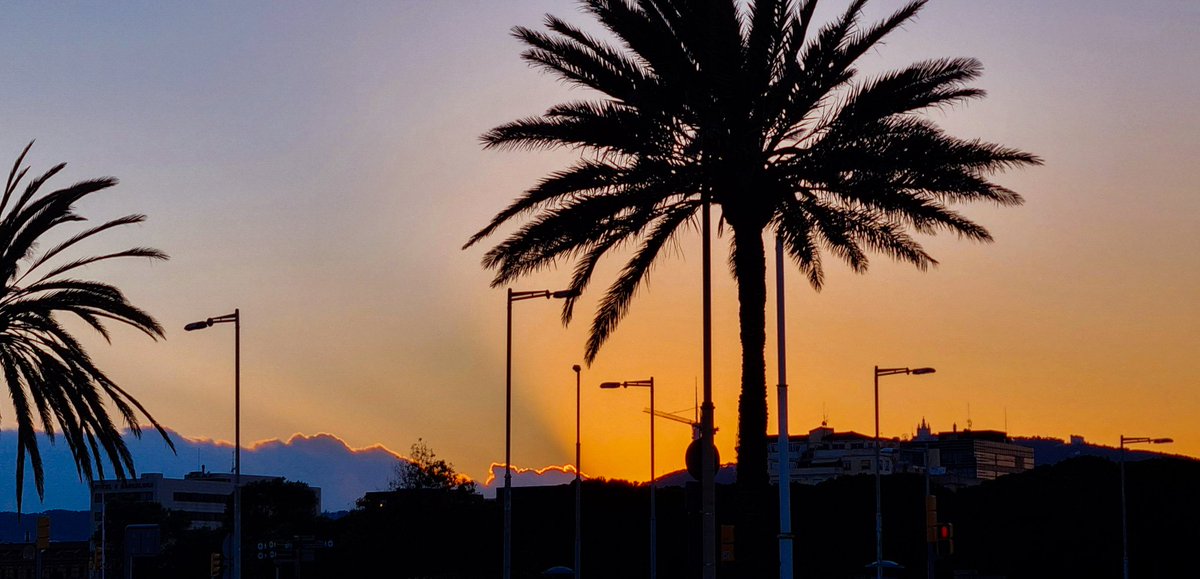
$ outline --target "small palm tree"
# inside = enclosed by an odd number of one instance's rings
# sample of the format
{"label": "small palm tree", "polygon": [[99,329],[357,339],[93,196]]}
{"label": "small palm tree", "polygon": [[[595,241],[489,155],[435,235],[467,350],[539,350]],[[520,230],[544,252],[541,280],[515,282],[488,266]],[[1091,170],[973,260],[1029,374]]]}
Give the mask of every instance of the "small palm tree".
{"label": "small palm tree", "polygon": [[105,405],[112,404],[130,430],[140,437],[139,412],[156,428],[170,447],[175,449],[167,433],[134,397],[117,385],[97,367],[74,336],[62,324],[62,314],[71,314],[109,340],[106,322],[123,322],[156,339],[163,336],[163,329],[150,315],[130,303],[119,289],[109,284],[73,278],[84,266],[117,258],[134,257],[165,260],[168,256],[155,249],[139,247],[108,254],[64,260],[58,258],[78,244],[104,231],[144,221],[144,215],[129,215],[77,232],[41,253],[37,243],[62,225],[86,220],[74,211],[74,204],[86,196],[117,184],[117,179],[108,177],[84,181],[43,195],[40,188],[66,165],[60,164],[28,182],[23,191],[17,192],[29,169],[22,166],[32,142],[15,161],[0,200],[0,278],[5,282],[0,294],[0,366],[13,406],[17,429],[16,491],[18,511],[22,503],[26,462],[32,469],[38,497],[44,498],[44,471],[36,434],[40,428],[52,441],[61,433],[73,456],[79,476],[90,481],[97,475],[103,477],[106,459],[119,479],[135,473],[133,460]]}
{"label": "small palm tree", "polygon": [[[780,0],[584,0],[581,4],[618,42],[607,43],[552,15],[545,20],[548,33],[518,26],[513,34],[528,47],[522,58],[569,83],[592,90],[600,99],[559,104],[542,115],[501,125],[482,136],[487,148],[578,149],[581,159],[530,188],[467,242],[468,248],[513,221],[524,223],[484,255],[483,266],[496,270],[494,287],[565,260],[575,262],[570,289],[585,290],[600,259],[614,250],[632,248],[632,256],[600,301],[585,351],[589,364],[620,321],[660,255],[683,232],[694,227],[705,196],[721,210],[722,225],[730,231],[730,267],[738,285],[742,370],[738,436],[738,486],[748,490],[767,485],[765,341],[766,260],[763,233],[773,232],[815,289],[823,284],[822,252],[840,259],[857,272],[866,271],[870,251],[925,269],[937,263],[908,232],[927,234],[945,231],[976,241],[990,241],[988,232],[950,207],[973,200],[1016,206],[1022,198],[987,179],[994,171],[1041,162],[1035,156],[1009,147],[948,136],[921,112],[984,95],[964,85],[981,74],[980,62],[969,58],[930,60],[860,81],[853,63],[921,10],[925,0],[913,1],[877,24],[859,24],[866,0],[852,0],[840,16],[818,29],[813,16],[817,2]],[[755,491],[738,508],[753,517],[765,492]],[[563,322],[571,321],[573,297],[564,303]],[[763,560],[739,547],[739,559]]]}

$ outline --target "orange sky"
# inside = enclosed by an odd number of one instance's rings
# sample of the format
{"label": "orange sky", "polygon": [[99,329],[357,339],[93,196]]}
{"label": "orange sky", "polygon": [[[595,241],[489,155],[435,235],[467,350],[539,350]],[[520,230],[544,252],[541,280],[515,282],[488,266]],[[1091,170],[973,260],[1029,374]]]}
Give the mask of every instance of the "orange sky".
{"label": "orange sky", "polygon": [[[580,21],[571,1],[511,2],[388,3],[346,10],[335,3],[207,7],[180,5],[86,7],[68,11],[36,5],[9,8],[0,78],[8,89],[0,107],[0,160],[35,137],[34,170],[69,161],[57,184],[111,173],[123,184],[82,208],[94,220],[137,211],[150,215],[146,224],[109,237],[112,246],[153,245],[173,255],[169,263],[125,263],[88,272],[117,283],[169,328],[163,343],[120,329],[111,346],[92,338],[94,356],[162,421],[187,436],[232,439],[232,327],[184,334],[184,323],[242,308],[243,326],[243,441],[331,431],[355,447],[380,444],[403,453],[419,436],[468,475],[485,479],[490,462],[503,460],[504,293],[478,265],[483,249],[459,250],[465,239],[539,176],[562,166],[571,154],[482,152],[476,137],[493,126],[585,95],[524,66],[508,27],[537,24],[546,11]],[[1014,435],[1082,436],[1112,446],[1120,434],[1174,437],[1171,451],[1200,456],[1200,388],[1192,365],[1200,348],[1200,234],[1198,77],[1200,9],[1178,1],[1057,3],[1025,2],[937,2],[863,63],[868,72],[938,56],[976,56],[984,62],[986,99],[935,114],[950,133],[1017,146],[1045,158],[1045,166],[998,177],[1028,199],[1022,208],[967,207],[964,212],[990,229],[997,242],[981,246],[943,237],[926,240],[941,267],[925,274],[878,259],[865,277],[831,266],[826,290],[817,295],[789,271],[787,301],[792,430],[803,433],[826,417],[836,429],[870,432],[872,366],[935,366],[934,376],[884,378],[881,425],[885,435],[906,435],[923,416],[935,427],[1008,428]],[[643,390],[599,391],[598,382],[656,377],[659,408],[690,414],[700,370],[699,239],[690,238],[662,265],[595,366],[584,370],[584,473],[643,480],[648,474],[648,401]],[[530,467],[570,463],[574,454],[574,377],[591,311],[610,275],[598,275],[571,328],[561,328],[556,302],[530,301],[515,304],[513,462]],[[735,292],[724,266],[726,239],[715,250],[715,385],[721,457],[732,459],[739,370]],[[680,469],[690,430],[665,420],[658,425],[658,470]],[[514,289],[561,288],[570,272],[567,267],[529,278]],[[769,393],[774,431],[774,336],[768,340]]]}

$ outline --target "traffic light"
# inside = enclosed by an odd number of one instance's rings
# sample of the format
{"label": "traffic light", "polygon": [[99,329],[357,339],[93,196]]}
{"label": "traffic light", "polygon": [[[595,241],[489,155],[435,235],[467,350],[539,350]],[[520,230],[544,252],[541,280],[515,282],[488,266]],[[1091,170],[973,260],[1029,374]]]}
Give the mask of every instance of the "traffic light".
{"label": "traffic light", "polygon": [[46,550],[49,546],[51,532],[50,534],[51,519],[47,516],[38,517],[37,524],[37,539],[36,546],[38,550]]}
{"label": "traffic light", "polygon": [[936,496],[930,495],[926,497],[925,507],[926,505],[926,517],[927,543],[935,543],[938,541],[937,502]]}
{"label": "traffic light", "polygon": [[952,555],[954,551],[953,539],[954,535],[953,526],[951,523],[943,523],[936,526],[936,532],[938,548],[938,553],[942,555]]}
{"label": "traffic light", "polygon": [[210,577],[220,577],[222,573],[222,555],[219,553],[212,553],[210,557]]}

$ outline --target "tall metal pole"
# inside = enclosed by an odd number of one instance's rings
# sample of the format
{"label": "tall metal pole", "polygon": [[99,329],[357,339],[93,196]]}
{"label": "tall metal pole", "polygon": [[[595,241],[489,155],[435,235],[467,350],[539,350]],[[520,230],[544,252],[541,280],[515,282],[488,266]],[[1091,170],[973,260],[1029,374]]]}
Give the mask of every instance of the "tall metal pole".
{"label": "tall metal pole", "polygon": [[874,376],[874,398],[875,450],[875,511],[876,557],[875,563],[877,579],[882,579],[882,525],[881,502],[881,477],[879,421],[879,396],[878,392],[879,374],[879,367],[875,365]]}
{"label": "tall metal pole", "polygon": [[[930,471],[931,463],[930,443],[926,441],[925,448],[925,469],[924,477],[926,504],[927,510],[932,498],[931,491],[931,475]],[[927,528],[926,546],[927,556],[926,579],[935,579],[935,547],[933,542],[929,538],[929,534],[933,532]]]}
{"label": "tall metal pole", "polygon": [[655,407],[654,380],[652,376],[649,381],[650,397],[650,477],[650,542],[651,546],[650,561],[650,579],[657,579],[657,538],[656,515],[656,489],[655,452]]}
{"label": "tall metal pole", "polygon": [[512,312],[513,292],[512,288],[507,288],[506,353],[505,434],[505,469],[504,492],[503,565],[502,579],[511,579],[511,376],[512,354]]}
{"label": "tall metal pole", "polygon": [[1125,445],[1142,443],[1153,444],[1161,444],[1174,442],[1171,438],[1131,437],[1120,436],[1119,466],[1120,470],[1121,504],[1122,543],[1123,555],[1123,578],[1128,579],[1129,575],[1129,562],[1127,538],[1127,518],[1125,472]]}
{"label": "tall metal pole", "polygon": [[106,579],[107,528],[106,513],[107,496],[108,490],[101,494],[102,500],[101,527],[101,536],[100,579]]}
{"label": "tall metal pole", "polygon": [[1129,563],[1127,539],[1127,521],[1125,475],[1125,437],[1121,435],[1119,459],[1121,497],[1121,506],[1123,569],[1123,579],[1129,579]]}
{"label": "tall metal pole", "polygon": [[717,467],[713,451],[714,419],[714,408],[712,396],[712,362],[711,269],[710,192],[704,191],[702,205],[702,301],[703,399],[701,407],[701,477],[702,579],[716,579],[716,528],[715,505],[715,476]]}
{"label": "tall metal pole", "polygon": [[511,459],[512,369],[512,303],[516,301],[538,298],[570,299],[580,295],[579,289],[571,289],[554,291],[546,290],[520,291],[515,292],[510,286],[507,290],[506,307],[506,372],[505,407],[505,463],[504,508],[503,557],[503,579],[510,579],[511,575]]}
{"label": "tall metal pole", "polygon": [[242,511],[241,506],[240,429],[240,309],[235,309],[233,313],[209,318],[203,321],[193,322],[184,326],[185,331],[199,330],[211,327],[217,323],[233,323],[235,327],[235,455],[233,489],[233,533],[231,550],[232,554],[231,573],[232,579],[241,579],[242,561],[241,563],[242,531],[241,519]]}
{"label": "tall metal pole", "polygon": [[574,557],[574,573],[575,579],[580,579],[581,575],[581,482],[580,463],[581,459],[580,426],[581,408],[580,399],[580,379],[581,365],[573,365],[572,369],[576,374],[576,428],[575,459],[575,532]]}
{"label": "tall metal pole", "polygon": [[241,310],[234,308],[233,313],[233,396],[234,400],[233,451],[233,579],[241,579]]}
{"label": "tall metal pole", "polygon": [[779,514],[780,520],[779,541],[780,579],[793,579],[793,540],[791,524],[790,475],[790,439],[788,425],[788,389],[786,375],[785,306],[784,293],[784,249],[782,236],[777,236],[775,262],[776,274],[777,320],[778,400]]}

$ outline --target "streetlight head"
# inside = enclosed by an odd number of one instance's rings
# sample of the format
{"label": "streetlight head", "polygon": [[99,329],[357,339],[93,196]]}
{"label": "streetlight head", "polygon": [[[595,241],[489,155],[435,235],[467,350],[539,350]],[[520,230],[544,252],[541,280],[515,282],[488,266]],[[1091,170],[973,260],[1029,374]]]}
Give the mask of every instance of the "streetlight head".
{"label": "streetlight head", "polygon": [[581,371],[581,366],[577,364],[572,366],[572,370],[577,373]]}
{"label": "streetlight head", "polygon": [[212,326],[212,320],[206,320],[204,321],[195,322],[187,324],[184,328],[185,331],[191,331],[203,329],[207,328]]}
{"label": "streetlight head", "polygon": [[931,374],[936,372],[935,368],[929,367],[924,367],[922,368],[917,368],[910,371],[911,374],[916,375]]}
{"label": "streetlight head", "polygon": [[614,389],[619,388],[623,386],[623,384],[619,382],[604,382],[600,384],[600,388],[605,389]]}
{"label": "streetlight head", "polygon": [[558,299],[562,299],[578,297],[582,292],[578,289],[569,289],[563,290],[555,291],[551,293],[551,297]]}
{"label": "streetlight head", "polygon": [[1152,443],[1157,444],[1161,444],[1172,443],[1174,442],[1172,438],[1157,438],[1151,440]]}

